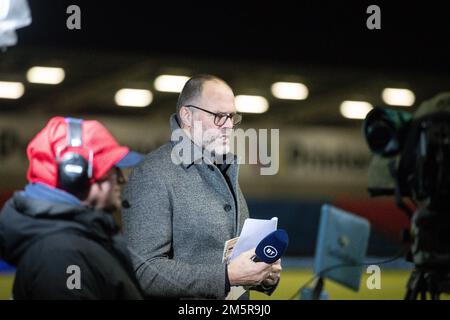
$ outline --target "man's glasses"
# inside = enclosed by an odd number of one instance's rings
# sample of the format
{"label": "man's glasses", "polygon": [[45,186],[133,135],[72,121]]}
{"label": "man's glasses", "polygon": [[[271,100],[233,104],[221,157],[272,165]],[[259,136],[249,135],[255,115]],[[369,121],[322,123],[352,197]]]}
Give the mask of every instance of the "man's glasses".
{"label": "man's glasses", "polygon": [[222,112],[215,113],[193,105],[186,105],[186,107],[189,107],[201,110],[208,113],[212,115],[214,115],[214,124],[219,127],[223,126],[229,118],[230,119],[232,120],[233,126],[236,126],[240,124],[242,120],[242,115],[237,113],[229,113],[231,114],[225,113],[220,113]]}

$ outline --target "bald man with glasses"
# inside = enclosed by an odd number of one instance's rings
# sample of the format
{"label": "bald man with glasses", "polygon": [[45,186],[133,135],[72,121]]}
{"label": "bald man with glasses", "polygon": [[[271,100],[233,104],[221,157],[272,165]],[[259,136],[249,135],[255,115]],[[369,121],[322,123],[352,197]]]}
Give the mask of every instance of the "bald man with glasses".
{"label": "bald man with glasses", "polygon": [[[243,253],[229,263],[222,262],[224,244],[227,240],[238,237],[245,221],[249,216],[248,208],[238,182],[238,165],[236,156],[230,153],[230,144],[233,128],[241,122],[242,116],[236,112],[233,90],[223,80],[211,75],[199,75],[191,78],[185,85],[178,99],[176,111],[171,117],[172,140],[148,155],[141,165],[132,171],[124,195],[123,226],[129,244],[138,257],[134,259],[135,272],[140,283],[148,297],[179,299],[224,299],[229,293],[232,286],[241,286],[271,294],[279,283],[281,268],[280,260],[272,265],[252,261],[254,250]],[[173,151],[180,147],[183,142],[183,155]],[[241,298],[249,298],[248,291]]]}

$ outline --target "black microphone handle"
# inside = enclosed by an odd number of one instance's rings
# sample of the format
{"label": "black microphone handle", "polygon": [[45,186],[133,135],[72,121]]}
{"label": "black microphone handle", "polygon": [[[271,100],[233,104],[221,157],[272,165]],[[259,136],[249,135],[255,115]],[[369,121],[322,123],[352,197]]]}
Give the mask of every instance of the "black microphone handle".
{"label": "black microphone handle", "polygon": [[255,255],[250,259],[254,262],[265,262],[263,261],[256,255]]}

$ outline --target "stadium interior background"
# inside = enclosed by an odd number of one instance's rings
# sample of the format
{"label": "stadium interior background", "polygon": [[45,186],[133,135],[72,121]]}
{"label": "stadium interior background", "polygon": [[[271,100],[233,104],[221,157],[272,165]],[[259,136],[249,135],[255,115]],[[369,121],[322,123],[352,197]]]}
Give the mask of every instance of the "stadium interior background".
{"label": "stadium interior background", "polygon": [[[386,106],[397,98],[402,102],[389,107],[413,112],[422,101],[450,88],[450,27],[444,14],[446,10],[438,5],[401,4],[381,5],[381,30],[368,30],[366,24],[368,3],[300,4],[266,3],[179,4],[144,5],[142,1],[57,1],[29,0],[33,23],[18,31],[18,44],[0,53],[0,82],[20,83],[16,98],[0,97],[0,207],[14,191],[24,187],[27,162],[25,149],[28,142],[53,114],[102,120],[120,142],[146,154],[169,139],[168,116],[174,112],[180,79],[160,76],[188,76],[200,73],[216,74],[228,81],[238,95],[263,96],[269,109],[262,113],[244,113],[242,128],[280,129],[279,172],[272,176],[259,175],[260,164],[242,165],[240,181],[253,218],[279,217],[279,227],[288,230],[290,242],[280,286],[270,299],[288,299],[311,274],[321,204],[329,203],[368,218],[372,227],[368,253],[369,259],[383,259],[397,254],[402,229],[408,226],[408,219],[395,206],[392,198],[369,198],[367,191],[367,171],[370,155],[361,132],[362,115],[353,109]],[[360,292],[356,293],[328,281],[325,285],[331,299],[402,299],[412,265],[400,260],[382,266],[382,290],[368,290],[365,285],[367,275],[364,271]],[[123,88],[142,89],[148,103],[145,107],[120,107],[114,97]],[[36,66],[58,68],[55,84],[34,83],[28,70]],[[0,261],[0,299],[9,299],[15,270]],[[66,7],[76,3],[81,9],[81,30],[68,30]],[[272,85],[278,82],[300,83],[291,92],[295,99],[282,99]],[[402,89],[399,96],[389,97],[385,88]],[[359,102],[345,109],[343,101]],[[254,292],[252,299],[266,299],[263,295]]]}

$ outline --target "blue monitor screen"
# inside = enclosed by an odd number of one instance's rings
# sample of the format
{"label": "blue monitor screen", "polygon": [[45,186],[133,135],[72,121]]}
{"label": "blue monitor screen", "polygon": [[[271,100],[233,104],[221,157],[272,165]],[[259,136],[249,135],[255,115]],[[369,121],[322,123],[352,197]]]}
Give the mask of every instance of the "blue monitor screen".
{"label": "blue monitor screen", "polygon": [[359,290],[362,268],[361,264],[366,254],[370,232],[370,224],[368,220],[337,208],[330,205],[323,205],[321,209],[321,215],[314,262],[314,271],[317,276],[320,272],[331,267],[339,265],[347,265],[323,272],[322,277],[330,279],[344,286],[356,291]]}

